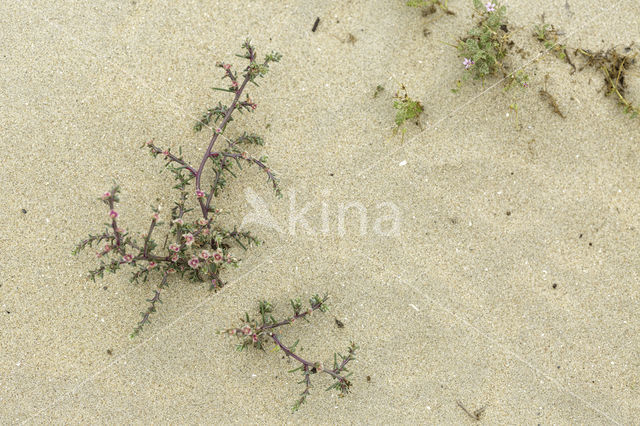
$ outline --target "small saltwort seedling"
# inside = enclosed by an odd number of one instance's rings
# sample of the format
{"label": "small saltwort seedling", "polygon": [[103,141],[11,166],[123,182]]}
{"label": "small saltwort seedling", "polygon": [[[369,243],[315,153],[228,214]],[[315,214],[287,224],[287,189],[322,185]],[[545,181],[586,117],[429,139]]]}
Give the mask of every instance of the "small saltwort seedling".
{"label": "small saltwort seedling", "polygon": [[566,54],[565,52],[566,46],[558,43],[558,32],[553,25],[543,23],[534,27],[534,35],[538,41],[544,45],[545,49],[551,51],[554,55],[560,59],[566,59]]}
{"label": "small saltwort seedling", "polygon": [[[101,265],[88,273],[90,278],[102,277],[105,271],[113,273],[126,266],[135,269],[130,280],[136,282],[153,277],[159,281],[147,308],[133,332],[132,337],[139,333],[155,311],[161,292],[167,286],[170,275],[177,273],[197,282],[207,282],[211,290],[220,289],[224,284],[220,274],[227,266],[238,266],[239,260],[232,255],[231,249],[234,242],[243,248],[260,242],[252,234],[235,229],[226,229],[214,222],[220,210],[212,204],[213,200],[225,186],[228,176],[235,176],[234,165],[241,171],[243,165],[254,165],[263,170],[278,196],[281,192],[274,174],[265,164],[266,158],[256,158],[245,150],[245,146],[262,145],[264,141],[259,136],[246,133],[230,139],[225,134],[234,112],[253,112],[258,105],[247,95],[242,99],[248,83],[257,84],[257,79],[265,76],[271,63],[280,61],[281,55],[275,52],[267,55],[261,62],[257,59],[255,50],[248,40],[243,44],[245,54],[239,55],[250,63],[240,71],[234,71],[230,64],[220,63],[216,65],[224,71],[224,78],[229,80],[228,87],[215,89],[231,93],[234,97],[229,105],[219,104],[206,112],[194,128],[198,131],[211,124],[215,127],[207,148],[196,166],[184,159],[180,149],[177,155],[166,149],[160,148],[150,141],[143,145],[153,157],[161,156],[166,162],[166,167],[174,176],[179,196],[172,209],[163,244],[159,245],[152,237],[153,233],[167,223],[161,220],[159,208],[153,208],[149,230],[138,239],[121,227],[117,206],[120,188],[117,184],[99,198],[107,206],[108,220],[103,231],[84,240],[75,247],[73,255],[94,244],[102,245],[97,253]],[[187,214],[194,209],[187,206],[188,197],[194,197],[199,218],[187,218]],[[202,179],[208,163],[213,175],[210,181]],[[220,139],[225,145],[214,151],[214,146]]]}
{"label": "small saltwort seedling", "polygon": [[[420,102],[412,99],[408,95],[405,86],[401,84],[402,95],[399,90],[394,97],[394,102],[393,106],[397,110],[395,120],[396,127],[393,132],[397,132],[401,128],[403,136],[406,131],[406,127],[404,127],[404,123],[409,120],[418,119],[425,109]],[[419,125],[419,120],[415,123]]]}
{"label": "small saltwort seedling", "polygon": [[334,382],[326,390],[337,389],[342,396],[350,391],[351,383],[348,379],[351,374],[347,369],[347,364],[355,359],[355,354],[358,347],[352,343],[349,347],[345,356],[334,352],[333,368],[324,367],[322,363],[307,360],[294,352],[299,341],[287,346],[283,341],[277,330],[281,327],[291,325],[295,322],[301,320],[308,321],[315,311],[326,312],[328,309],[326,304],[327,296],[322,297],[315,295],[309,299],[309,308],[303,310],[301,299],[295,299],[290,301],[293,314],[286,319],[276,320],[273,316],[273,305],[266,301],[261,301],[258,308],[259,318],[252,318],[247,312],[239,327],[231,328],[218,333],[237,337],[240,342],[237,346],[237,350],[242,351],[250,346],[264,351],[268,341],[272,343],[289,358],[293,359],[299,366],[289,372],[301,371],[302,379],[299,383],[304,384],[304,389],[300,397],[293,406],[293,411],[298,410],[310,394],[312,375],[319,373],[327,374]]}

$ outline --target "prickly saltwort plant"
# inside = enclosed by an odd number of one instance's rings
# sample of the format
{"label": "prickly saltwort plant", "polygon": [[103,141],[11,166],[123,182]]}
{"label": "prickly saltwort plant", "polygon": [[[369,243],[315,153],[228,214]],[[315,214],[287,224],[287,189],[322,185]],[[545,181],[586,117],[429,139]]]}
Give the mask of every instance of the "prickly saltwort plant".
{"label": "prickly saltwort plant", "polygon": [[299,398],[292,407],[293,411],[298,410],[310,394],[312,385],[311,381],[312,375],[320,373],[328,374],[334,382],[326,390],[337,389],[342,396],[350,391],[351,383],[348,379],[351,374],[347,369],[347,364],[355,359],[355,353],[358,348],[353,342],[348,348],[346,355],[334,353],[333,368],[326,367],[320,362],[308,361],[295,352],[298,341],[288,347],[283,341],[277,330],[284,326],[291,325],[295,322],[302,320],[307,321],[316,311],[325,312],[329,309],[326,304],[327,296],[322,297],[315,295],[309,299],[309,308],[304,309],[300,299],[295,299],[290,301],[293,314],[286,319],[276,320],[273,316],[273,305],[266,301],[260,301],[258,310],[260,316],[256,319],[245,313],[240,326],[221,331],[218,333],[237,337],[240,343],[236,346],[238,351],[242,351],[250,346],[264,351],[269,341],[289,358],[299,364],[297,368],[290,370],[290,372],[300,371],[302,379],[299,383],[304,385],[304,389]]}
{"label": "prickly saltwort plant", "polygon": [[[153,208],[148,231],[138,239],[122,228],[117,208],[120,188],[117,184],[99,198],[107,207],[109,222],[105,224],[104,230],[83,240],[74,248],[73,255],[95,244],[100,246],[97,254],[101,265],[88,273],[90,278],[102,277],[105,271],[113,273],[124,267],[134,268],[131,282],[151,278],[159,280],[147,309],[132,333],[132,337],[138,334],[156,310],[162,290],[168,285],[169,277],[176,273],[195,281],[208,283],[211,290],[220,289],[224,284],[220,274],[229,266],[237,266],[239,261],[230,251],[234,243],[243,248],[260,242],[248,232],[241,232],[236,229],[226,229],[215,222],[220,210],[213,205],[214,199],[225,186],[228,177],[237,175],[235,169],[241,170],[244,165],[255,165],[264,172],[278,196],[280,192],[276,178],[265,162],[267,158],[255,158],[244,149],[250,145],[263,145],[263,140],[259,136],[246,133],[232,139],[224,135],[234,112],[253,112],[258,105],[247,95],[243,100],[243,95],[248,84],[257,84],[256,80],[265,76],[271,63],[280,61],[281,55],[275,52],[267,55],[262,61],[258,60],[253,46],[248,39],[243,45],[244,54],[239,56],[249,61],[248,65],[236,72],[230,64],[222,63],[217,64],[224,72],[223,79],[228,79],[229,85],[225,88],[215,88],[233,95],[230,105],[219,104],[206,112],[195,126],[196,131],[213,126],[213,133],[203,156],[197,164],[188,162],[179,151],[177,155],[166,149],[160,148],[151,140],[142,146],[154,157],[161,156],[166,162],[165,166],[174,176],[179,195],[171,211],[171,219],[167,222],[161,221],[159,208]],[[187,200],[194,197],[198,218],[187,218],[187,214],[194,209],[188,207]],[[153,236],[164,224],[164,243],[158,244]],[[208,164],[213,174],[211,181],[203,179]],[[217,142],[219,147],[214,149]]]}

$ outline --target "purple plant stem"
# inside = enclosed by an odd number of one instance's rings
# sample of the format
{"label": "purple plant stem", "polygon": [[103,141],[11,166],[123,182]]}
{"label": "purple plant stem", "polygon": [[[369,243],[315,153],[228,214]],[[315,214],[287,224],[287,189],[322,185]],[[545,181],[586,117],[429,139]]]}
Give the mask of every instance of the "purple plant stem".
{"label": "purple plant stem", "polygon": [[[239,88],[236,90],[236,94],[223,120],[218,128],[223,131],[236,107],[239,99],[248,82],[251,80],[251,74],[249,70],[247,70],[247,74]],[[214,134],[212,137],[198,169],[195,175],[196,179],[196,189],[201,191],[201,186],[200,182],[203,171],[207,161],[212,151],[214,145],[220,133],[214,130]],[[208,219],[208,215],[211,197],[209,197],[206,203],[201,199],[199,201],[204,219]],[[250,61],[253,62],[253,53],[252,51]]]}
{"label": "purple plant stem", "polygon": [[[316,364],[308,361],[304,359],[297,355],[293,352],[285,345],[278,339],[277,335],[273,333],[269,333],[269,335],[285,354],[293,358],[302,364],[306,367],[316,368]],[[330,375],[340,382],[343,382],[347,379],[339,374],[350,359],[348,355],[337,370],[323,369],[321,371]]]}

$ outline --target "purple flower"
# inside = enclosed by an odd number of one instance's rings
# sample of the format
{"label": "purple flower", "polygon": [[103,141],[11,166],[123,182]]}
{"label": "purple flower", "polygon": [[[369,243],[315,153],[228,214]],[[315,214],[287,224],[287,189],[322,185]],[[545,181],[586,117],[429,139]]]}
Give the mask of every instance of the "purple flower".
{"label": "purple flower", "polygon": [[489,12],[494,12],[496,7],[496,4],[490,1],[488,2],[487,2],[485,6],[488,13]]}
{"label": "purple flower", "polygon": [[474,61],[470,59],[466,58],[464,58],[463,64],[466,70],[470,69],[473,64],[474,66]]}

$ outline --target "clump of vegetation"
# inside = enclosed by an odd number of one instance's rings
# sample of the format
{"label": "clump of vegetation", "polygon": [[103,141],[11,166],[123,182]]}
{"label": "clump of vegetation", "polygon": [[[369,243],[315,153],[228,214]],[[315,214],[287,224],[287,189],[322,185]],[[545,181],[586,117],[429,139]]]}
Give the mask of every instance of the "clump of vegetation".
{"label": "clump of vegetation", "polygon": [[394,95],[394,103],[393,105],[396,110],[395,124],[396,124],[395,132],[401,129],[403,136],[406,131],[406,127],[404,125],[406,121],[416,119],[416,124],[420,125],[418,118],[423,113],[424,109],[423,105],[418,101],[414,100],[409,97],[405,86],[402,84],[400,90]]}
{"label": "clump of vegetation", "polygon": [[438,7],[447,14],[451,15],[455,15],[455,12],[451,11],[448,7],[448,0],[407,0],[406,3],[407,6],[418,8],[422,8],[423,12],[423,16],[427,16],[436,12]]}
{"label": "clump of vegetation", "polygon": [[458,42],[457,47],[459,54],[463,59],[463,66],[473,78],[483,80],[488,76],[497,75],[500,71],[505,77],[507,74],[503,65],[503,60],[507,54],[510,44],[506,16],[506,7],[496,2],[489,1],[483,5],[480,0],[472,0],[479,18],[473,28],[468,31],[467,35]]}
{"label": "clump of vegetation", "polygon": [[[259,62],[254,48],[247,39],[243,46],[245,53],[240,56],[250,63],[238,72],[230,64],[218,63],[229,83],[227,87],[215,89],[233,94],[230,105],[219,104],[206,112],[195,126],[196,132],[206,127],[212,131],[212,136],[199,163],[191,163],[184,158],[180,149],[176,155],[167,148],[160,148],[152,140],[142,145],[154,157],[161,156],[166,162],[165,166],[174,175],[178,195],[167,221],[163,220],[160,207],[153,207],[147,232],[136,238],[122,226],[118,207],[120,188],[117,184],[99,198],[107,207],[107,223],[102,231],[83,240],[74,248],[73,255],[95,244],[100,246],[96,253],[101,265],[88,273],[90,278],[102,277],[105,272],[114,273],[126,266],[133,269],[131,281],[145,281],[150,278],[159,281],[147,307],[131,336],[137,335],[156,310],[162,290],[168,285],[171,276],[178,274],[193,281],[208,283],[210,290],[217,290],[225,286],[220,274],[229,266],[238,266],[239,262],[231,248],[236,245],[245,249],[252,244],[258,244],[259,240],[249,233],[223,227],[215,222],[221,210],[212,204],[229,179],[245,166],[256,166],[264,173],[278,196],[280,191],[276,178],[266,163],[266,157],[256,157],[244,149],[264,143],[261,137],[245,132],[235,136],[228,135],[227,126],[233,120],[232,114],[237,111],[253,112],[258,106],[248,95],[242,99],[247,85],[266,75],[271,64],[280,60],[281,54],[272,52]],[[195,201],[194,208],[189,208],[187,202],[192,196]],[[164,231],[157,241],[152,235]],[[215,143],[225,144],[214,150]],[[210,173],[205,181],[205,170]]]}
{"label": "clump of vegetation", "polygon": [[300,320],[306,321],[317,311],[324,312],[328,310],[326,303],[327,296],[321,297],[315,295],[309,299],[309,308],[303,309],[301,299],[290,300],[293,315],[281,320],[276,320],[273,315],[273,305],[266,301],[261,301],[258,308],[259,318],[253,318],[246,313],[241,325],[219,332],[230,336],[234,336],[240,341],[237,347],[238,352],[250,347],[265,350],[269,342],[275,345],[275,350],[280,350],[287,357],[299,364],[297,368],[290,370],[290,372],[300,372],[303,378],[299,383],[304,385],[304,389],[299,398],[293,406],[293,411],[297,411],[310,394],[312,386],[311,381],[313,375],[323,373],[329,376],[334,382],[326,390],[337,389],[342,397],[348,393],[352,384],[348,379],[351,374],[347,369],[347,364],[354,360],[356,351],[358,347],[353,343],[348,347],[346,355],[334,353],[332,368],[325,367],[321,362],[307,360],[296,353],[297,341],[291,345],[286,345],[278,331],[283,326],[291,325]]}
{"label": "clump of vegetation", "polygon": [[[632,118],[636,118],[640,113],[640,107],[636,104],[630,101],[627,94],[627,70],[636,64],[636,60],[637,52],[632,52],[631,46],[623,49],[611,48],[605,51],[593,52],[586,49],[575,49],[586,61],[581,70],[588,66],[599,70],[603,73],[604,81],[605,97],[614,94],[619,103],[623,108],[623,112]],[[624,53],[620,51],[624,49]]]}
{"label": "clump of vegetation", "polygon": [[545,49],[550,51],[557,57],[564,60],[567,59],[566,46],[558,43],[558,32],[553,25],[543,23],[534,27],[534,35],[538,41],[544,45]]}

